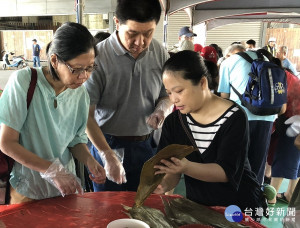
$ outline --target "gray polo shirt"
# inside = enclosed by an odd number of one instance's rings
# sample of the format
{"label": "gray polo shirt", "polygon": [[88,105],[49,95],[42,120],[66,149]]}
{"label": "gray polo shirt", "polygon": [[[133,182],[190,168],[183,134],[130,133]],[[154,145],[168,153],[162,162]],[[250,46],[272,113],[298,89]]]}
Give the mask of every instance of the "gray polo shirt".
{"label": "gray polo shirt", "polygon": [[96,105],[95,118],[104,133],[119,136],[139,136],[149,134],[152,130],[146,123],[146,118],[154,111],[156,103],[159,98],[167,96],[165,89],[162,83],[162,69],[163,65],[169,56],[167,52],[158,41],[153,39],[147,50],[140,54],[140,56],[135,60],[126,49],[122,46],[118,40],[116,30],[109,38],[97,45],[98,55],[95,62],[98,66],[89,79],[84,84],[90,96],[90,105]]}

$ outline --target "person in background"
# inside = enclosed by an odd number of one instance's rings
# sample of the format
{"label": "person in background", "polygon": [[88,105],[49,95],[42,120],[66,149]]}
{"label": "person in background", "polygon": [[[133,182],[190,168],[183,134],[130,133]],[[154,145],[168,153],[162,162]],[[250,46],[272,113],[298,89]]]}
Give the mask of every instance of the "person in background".
{"label": "person in background", "polygon": [[192,41],[194,39],[192,38],[198,35],[194,33],[193,32],[190,28],[191,27],[185,26],[181,28],[179,32],[179,41],[188,40]]}
{"label": "person in background", "polygon": [[206,76],[209,78],[208,82],[209,82],[208,86],[212,93],[213,93],[218,96],[220,96],[220,93],[217,92],[219,80],[219,69],[217,65],[213,62],[209,60],[204,59],[204,62],[209,74]]}
{"label": "person in background", "polygon": [[223,61],[230,57],[231,56],[239,52],[243,52],[246,51],[245,47],[243,45],[239,44],[233,44],[226,48],[224,55],[225,53],[225,56],[219,59],[217,63],[217,67],[218,65],[219,69]]}
{"label": "person in background", "polygon": [[[247,156],[249,136],[247,116],[241,107],[229,100],[223,99],[213,94],[208,87],[207,69],[203,60],[198,53],[190,51],[183,51],[177,53],[166,62],[163,69],[163,82],[170,99],[178,108],[175,112],[171,113],[166,119],[163,125],[161,138],[158,147],[158,151],[171,144],[192,145],[198,149],[181,160],[174,157],[161,160],[161,165],[155,165],[156,175],[162,174],[166,174],[154,193],[162,194],[176,186],[182,174],[184,175],[186,190],[186,197],[192,201],[209,206],[223,206],[236,205],[240,207],[242,211],[250,208],[254,211],[260,207],[266,209],[265,200],[259,185],[254,174],[251,170]],[[185,132],[182,125],[184,125],[190,135]]]}
{"label": "person in background", "polygon": [[[273,124],[270,144],[267,157],[267,161],[265,166],[264,183],[269,185],[271,181],[271,167],[273,159],[274,151],[276,147],[276,140],[273,139],[274,138],[276,139],[277,137],[276,131],[274,135],[276,120]],[[274,63],[280,67],[282,67],[281,61],[277,58],[274,58],[270,52],[266,50],[261,48],[262,49],[258,49],[257,52],[262,54],[263,55],[268,59],[265,59]],[[272,205],[271,203],[268,205]]]}
{"label": "person in background", "polygon": [[164,118],[166,112],[169,108],[170,104],[162,82],[162,68],[164,63],[170,56],[160,43],[152,38],[161,14],[161,8],[159,0],[118,0],[115,17],[116,31],[108,38],[97,45],[98,55],[95,62],[98,66],[89,79],[84,84],[90,96],[91,101],[87,129],[87,134],[93,145],[90,150],[93,156],[104,166],[107,176],[107,180],[103,186],[93,182],[94,191],[136,191],[139,184],[140,174],[143,164],[156,153],[156,146],[153,142],[152,132],[159,127]]}
{"label": "person in background", "polygon": [[0,144],[1,151],[15,160],[10,179],[10,187],[11,204],[24,202],[71,194],[76,192],[84,193],[76,177],[74,161],[73,157],[87,166],[91,173],[90,178],[97,183],[105,183],[105,171],[91,155],[86,145],[87,141],[87,136],[85,132],[88,118],[89,96],[86,90],[82,85],[89,77],[91,73],[96,67],[95,62],[96,51],[93,37],[85,26],[69,21],[56,30],[52,41],[47,46],[46,52],[48,61],[48,67],[37,68],[37,82],[31,103],[27,110],[26,103],[27,92],[31,78],[31,71],[29,67],[14,72],[5,88],[0,100],[0,121],[1,125]]}
{"label": "person in background", "polygon": [[216,51],[215,48],[214,48],[210,46],[205,46],[201,51],[201,56],[205,59],[213,62],[213,63],[217,64],[218,56]]}
{"label": "person in background", "polygon": [[268,51],[272,54],[273,57],[276,57],[276,38],[272,37],[270,37],[268,41],[268,45],[267,45],[262,48]]}
{"label": "person in background", "polygon": [[193,33],[193,31],[189,28],[191,27],[185,26],[181,28],[178,35],[179,42],[178,43],[174,45],[173,49],[172,49],[168,52],[173,53],[178,53],[176,52],[181,51],[180,47],[183,41],[187,40],[193,42],[193,37],[197,36],[197,34]]}
{"label": "person in background", "polygon": [[97,44],[102,41],[108,38],[111,34],[108,32],[104,32],[101,31],[97,32],[94,36],[94,37],[96,44]]}
{"label": "person in background", "polygon": [[252,50],[256,50],[256,41],[252,39],[251,39],[247,41],[246,42],[246,49],[247,51]]}
{"label": "person in background", "polygon": [[194,44],[194,51],[199,53],[200,55],[201,53],[201,52],[203,48],[204,47],[200,44]]}
{"label": "person in background", "polygon": [[[278,191],[284,178],[289,180],[289,184],[286,192],[278,193],[274,199],[268,201],[269,204],[275,204],[277,200],[287,203],[291,200],[292,195],[300,176],[300,151],[294,144],[296,134],[289,134],[288,130],[291,125],[287,119],[292,118],[292,116],[300,115],[300,99],[299,95],[300,87],[300,80],[288,70],[285,70],[287,78],[287,105],[286,112],[278,117],[275,123],[275,131],[272,135],[270,147],[274,150],[268,152],[274,154],[273,157],[271,167],[271,185]],[[281,66],[279,58],[278,60],[277,58],[279,66]]]}
{"label": "person in background", "polygon": [[283,68],[287,68],[292,71],[292,72],[296,77],[298,74],[298,73],[295,67],[290,61],[291,60],[287,59],[288,47],[286,46],[280,46],[277,51],[276,56],[277,58],[281,60]]}
{"label": "person in background", "polygon": [[223,57],[223,52],[221,47],[214,43],[213,43],[208,46],[214,47],[218,55],[218,59]]}
{"label": "person in background", "polygon": [[[291,213],[285,216],[285,217],[283,220],[283,227],[286,228],[296,228],[300,227],[297,225],[300,224],[300,182],[298,179],[298,182],[295,188],[292,196],[290,201],[288,205],[288,210],[293,211],[295,211],[295,213]],[[300,131],[295,137],[294,145],[300,150]],[[298,119],[298,126],[300,126],[300,122]],[[294,220],[295,218],[295,222]]]}
{"label": "person in background", "polygon": [[32,49],[33,51],[33,67],[40,67],[40,56],[41,48],[39,44],[38,44],[36,39],[31,40],[33,41]]}
{"label": "person in background", "polygon": [[189,50],[193,51],[194,49],[194,45],[192,41],[188,40],[184,40],[183,43],[182,41],[178,49],[180,51],[187,50]]}
{"label": "person in background", "polygon": [[234,44],[232,45],[231,45],[225,50],[225,54],[226,58],[227,58],[239,52],[243,52],[247,50],[246,49],[243,45],[239,44]]}
{"label": "person in background", "polygon": [[[278,115],[273,115],[261,116],[255,115],[249,111],[245,106],[241,106],[246,112],[249,123],[250,138],[250,142],[248,156],[252,171],[256,174],[259,183],[262,184],[263,182],[266,160],[270,141],[272,126],[275,119]],[[251,70],[251,64],[239,55],[235,54],[232,55],[223,62],[222,63],[220,69],[220,77],[218,90],[223,98],[228,98],[233,101],[241,105],[241,102],[238,96],[232,89],[231,85],[237,89],[239,93],[243,94],[249,79],[249,75],[248,75]],[[257,53],[250,51],[245,52],[253,59],[257,59]]]}

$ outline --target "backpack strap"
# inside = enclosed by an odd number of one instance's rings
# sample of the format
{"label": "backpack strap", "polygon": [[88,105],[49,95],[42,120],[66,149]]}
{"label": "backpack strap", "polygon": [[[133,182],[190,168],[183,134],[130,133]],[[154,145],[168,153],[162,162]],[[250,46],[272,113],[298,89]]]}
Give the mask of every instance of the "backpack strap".
{"label": "backpack strap", "polygon": [[32,100],[35,89],[37,82],[37,73],[36,69],[32,68],[30,68],[31,70],[31,79],[27,94],[27,109],[29,108],[31,101]]}
{"label": "backpack strap", "polygon": [[233,86],[232,86],[231,82],[230,85],[233,90],[237,95],[241,101],[243,101],[243,97],[242,94],[239,93],[237,89]]}
{"label": "backpack strap", "polygon": [[[246,53],[244,52],[237,52],[239,53],[235,53],[240,56],[244,59],[251,64],[252,64],[254,60]],[[230,86],[237,95],[242,102],[243,102],[243,98],[242,94],[240,94],[234,86],[233,87],[231,83],[230,82]],[[251,71],[249,74],[249,76],[253,77],[255,75],[251,75]]]}
{"label": "backpack strap", "polygon": [[235,53],[238,55],[245,59],[245,60],[251,64],[252,64],[253,60],[247,53],[243,52],[237,52],[239,53]]}
{"label": "backpack strap", "polygon": [[[257,54],[258,60],[265,61],[265,59],[263,53],[262,53],[258,51],[254,52]],[[270,60],[266,57],[270,62],[272,60]]]}

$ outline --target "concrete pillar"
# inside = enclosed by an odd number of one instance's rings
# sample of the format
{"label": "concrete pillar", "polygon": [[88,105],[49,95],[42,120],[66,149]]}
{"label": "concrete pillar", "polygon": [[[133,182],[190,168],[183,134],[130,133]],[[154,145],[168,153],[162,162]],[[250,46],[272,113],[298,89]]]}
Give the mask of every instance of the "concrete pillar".
{"label": "concrete pillar", "polygon": [[261,36],[260,34],[261,39],[260,43],[257,45],[260,47],[264,47],[266,44],[266,35],[268,27],[269,22],[268,24],[268,22],[263,22],[261,32]]}
{"label": "concrete pillar", "polygon": [[115,15],[115,13],[114,12],[110,12],[108,13],[109,25],[109,32],[112,33],[115,31],[115,24],[113,18]]}

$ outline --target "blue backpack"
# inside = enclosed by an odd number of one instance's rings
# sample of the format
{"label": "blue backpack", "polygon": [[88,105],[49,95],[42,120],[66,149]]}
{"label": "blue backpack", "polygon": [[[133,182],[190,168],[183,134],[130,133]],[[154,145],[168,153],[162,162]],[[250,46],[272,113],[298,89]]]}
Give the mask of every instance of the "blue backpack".
{"label": "blue backpack", "polygon": [[238,55],[239,55],[251,64],[251,72],[249,72],[249,79],[244,93],[240,94],[231,84],[233,90],[238,96],[241,101],[242,105],[246,107],[252,114],[263,116],[277,114],[281,111],[282,105],[287,102],[287,87],[286,74],[284,70],[274,63],[266,61],[261,53],[256,52],[258,59],[253,60],[247,53],[243,52],[239,52]]}

